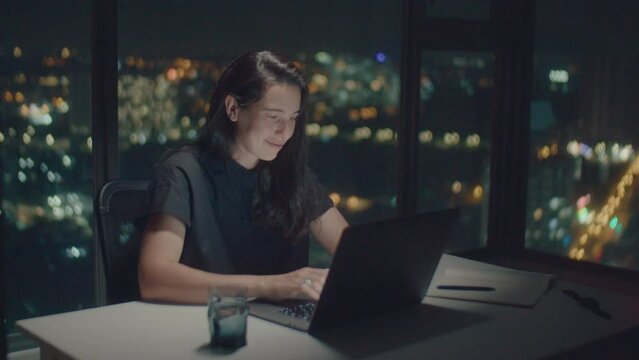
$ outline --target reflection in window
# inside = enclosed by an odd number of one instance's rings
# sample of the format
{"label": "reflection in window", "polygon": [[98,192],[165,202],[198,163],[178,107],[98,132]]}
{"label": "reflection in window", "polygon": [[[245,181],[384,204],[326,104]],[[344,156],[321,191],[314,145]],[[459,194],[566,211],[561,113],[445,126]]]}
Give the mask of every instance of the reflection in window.
{"label": "reflection in window", "polygon": [[[538,5],[538,36],[535,60],[535,85],[531,109],[531,148],[526,245],[530,248],[582,260],[639,270],[638,222],[639,210],[639,198],[636,193],[639,173],[639,159],[636,155],[639,138],[634,130],[639,110],[638,97],[639,67],[636,60],[639,52],[634,44],[639,28],[636,23],[639,7],[636,2],[626,1],[616,2],[614,7],[607,7],[598,2],[569,2],[558,9],[548,1],[540,1]],[[557,14],[569,9],[571,13],[570,20]],[[613,14],[614,23],[601,19],[610,19]]]}
{"label": "reflection in window", "polygon": [[459,207],[463,209],[460,221],[460,225],[448,250],[457,250],[479,247],[485,242],[488,211],[488,195],[490,171],[490,127],[492,114],[494,79],[494,61],[491,53],[471,53],[436,51],[424,51],[422,55],[420,86],[421,103],[420,108],[420,130],[418,136],[419,149],[418,182],[418,211],[426,211],[451,207]]}

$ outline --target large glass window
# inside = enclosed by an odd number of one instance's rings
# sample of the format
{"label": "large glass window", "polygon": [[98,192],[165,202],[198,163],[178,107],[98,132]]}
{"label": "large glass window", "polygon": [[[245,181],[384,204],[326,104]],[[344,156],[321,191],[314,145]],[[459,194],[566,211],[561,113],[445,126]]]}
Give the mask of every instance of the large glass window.
{"label": "large glass window", "polygon": [[[311,140],[311,167],[330,192],[333,200],[351,223],[395,216],[397,164],[396,126],[398,119],[399,82],[400,6],[393,0],[376,1],[364,4],[358,1],[301,2],[297,1],[263,2],[244,0],[228,2],[162,2],[144,1],[121,2],[119,9],[119,57],[121,64],[118,83],[121,172],[124,177],[150,177],[152,165],[163,151],[182,142],[192,140],[203,123],[210,95],[223,68],[235,57],[249,50],[267,48],[276,51],[301,64],[309,82],[308,126],[306,131]],[[314,246],[311,250],[311,263],[324,266],[331,258]]]}
{"label": "large glass window", "polygon": [[639,243],[638,234],[639,198],[637,194],[639,163],[636,150],[639,145],[639,134],[635,129],[639,111],[639,48],[636,37],[639,32],[639,3],[630,0],[611,3],[599,1],[558,1],[538,0],[537,11],[534,88],[531,106],[531,152],[529,173],[526,242],[528,248],[570,257],[574,259],[639,270]]}
{"label": "large glass window", "polygon": [[420,83],[420,130],[418,134],[419,153],[418,180],[418,211],[425,211],[451,207],[460,207],[462,211],[459,224],[448,250],[459,250],[479,247],[485,243],[487,230],[489,181],[490,175],[490,135],[493,101],[494,75],[494,60],[491,53],[475,52],[423,51],[422,56]]}
{"label": "large glass window", "polygon": [[19,348],[21,342],[13,323],[20,319],[95,306],[94,290],[92,173],[90,127],[90,2],[80,1],[48,2],[10,1],[2,5],[3,19],[0,25],[4,43],[0,47],[0,161],[1,211],[5,221],[1,238],[4,251],[7,326],[10,351]]}

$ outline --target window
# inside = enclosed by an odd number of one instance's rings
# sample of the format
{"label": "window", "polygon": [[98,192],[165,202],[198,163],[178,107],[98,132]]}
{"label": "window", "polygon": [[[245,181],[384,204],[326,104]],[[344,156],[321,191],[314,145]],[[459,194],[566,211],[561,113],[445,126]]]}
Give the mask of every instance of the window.
{"label": "window", "polygon": [[6,47],[0,47],[0,133],[1,209],[5,222],[1,237],[4,248],[7,328],[9,335],[9,350],[21,348],[22,338],[17,335],[13,323],[19,319],[95,306],[94,283],[92,172],[90,126],[90,3],[75,1],[40,3],[11,1],[3,6],[4,19],[2,24]]}
{"label": "window", "polygon": [[639,139],[635,130],[639,106],[636,100],[639,95],[639,48],[635,39],[639,29],[636,19],[639,14],[639,5],[633,1],[618,1],[612,5],[599,1],[564,1],[559,3],[544,0],[536,2],[537,16],[534,87],[531,108],[531,143],[529,175],[526,244],[528,248],[565,256],[574,259],[639,270],[639,241],[637,235],[639,208],[638,184],[639,160],[636,153]]}
{"label": "window", "polygon": [[[355,223],[394,216],[396,204],[397,151],[396,132],[399,110],[399,54],[400,8],[396,2],[388,0],[363,4],[355,1],[294,2],[277,3],[242,0],[231,2],[210,2],[158,3],[154,1],[122,2],[119,7],[119,57],[121,64],[118,83],[121,172],[124,177],[145,177],[151,174],[151,166],[165,149],[195,138],[198,127],[203,125],[210,94],[223,68],[235,57],[249,50],[267,48],[281,53],[304,66],[309,85],[307,133],[310,139],[311,167],[330,192],[333,200],[351,223]],[[311,264],[327,265],[331,258],[314,246],[311,250]]]}
{"label": "window", "polygon": [[418,178],[418,211],[425,211],[451,207],[461,207],[462,211],[458,227],[448,251],[481,247],[485,243],[488,212],[488,198],[490,171],[490,136],[493,100],[494,74],[494,60],[491,53],[479,52],[424,51],[422,57],[420,84],[420,130],[418,134],[419,153]]}

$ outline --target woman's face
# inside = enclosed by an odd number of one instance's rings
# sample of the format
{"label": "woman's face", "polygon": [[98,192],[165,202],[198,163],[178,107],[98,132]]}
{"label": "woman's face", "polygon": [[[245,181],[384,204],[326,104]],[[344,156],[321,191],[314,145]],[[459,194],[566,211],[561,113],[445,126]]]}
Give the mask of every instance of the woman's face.
{"label": "woman's face", "polygon": [[300,111],[301,93],[297,86],[285,84],[275,84],[268,87],[260,100],[245,107],[239,107],[235,98],[231,96],[226,96],[225,103],[229,118],[237,124],[234,142],[231,147],[231,157],[245,168],[250,169],[254,168],[259,160],[272,161],[290,138],[293,134],[297,117]]}

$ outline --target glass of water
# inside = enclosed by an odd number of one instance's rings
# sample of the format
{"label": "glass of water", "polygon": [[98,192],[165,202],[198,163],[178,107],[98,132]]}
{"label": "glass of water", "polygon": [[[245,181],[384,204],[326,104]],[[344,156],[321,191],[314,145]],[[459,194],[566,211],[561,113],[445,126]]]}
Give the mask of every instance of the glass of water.
{"label": "glass of water", "polygon": [[228,347],[237,348],[246,345],[246,335],[248,311],[248,307],[246,290],[233,290],[218,288],[214,288],[209,290],[208,307],[208,315],[211,345],[215,347]]}

